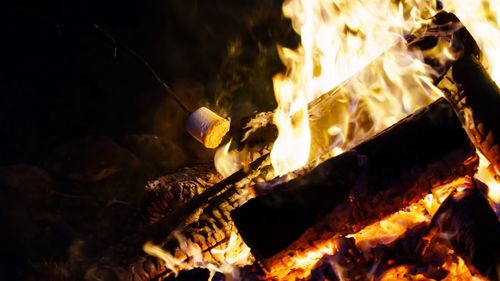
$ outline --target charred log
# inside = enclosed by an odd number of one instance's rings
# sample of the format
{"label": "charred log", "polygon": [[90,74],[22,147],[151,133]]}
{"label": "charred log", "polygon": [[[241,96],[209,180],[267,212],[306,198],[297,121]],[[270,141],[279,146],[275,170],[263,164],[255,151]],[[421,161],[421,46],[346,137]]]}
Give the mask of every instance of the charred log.
{"label": "charred log", "polygon": [[181,168],[178,172],[161,177],[149,183],[145,188],[145,201],[144,205],[145,211],[145,218],[150,223],[154,223],[162,217],[171,212],[190,200],[195,196],[201,193],[214,184],[223,179],[217,172],[212,164],[202,164],[197,166]]}
{"label": "charred log", "polygon": [[[339,237],[339,248],[337,253],[323,258],[311,272],[311,280],[393,280],[400,276],[422,276],[429,279],[436,280],[461,278],[466,279],[476,275],[488,276],[490,280],[498,280],[496,269],[499,256],[498,247],[500,239],[499,230],[500,225],[484,194],[485,190],[479,181],[472,180],[456,186],[453,192],[443,203],[434,216],[431,222],[423,222],[407,230],[405,234],[389,244],[379,244],[372,248],[364,248],[362,255],[354,243],[346,243],[347,239]],[[470,268],[470,272],[464,270],[466,264]],[[461,263],[460,257],[465,260],[465,265]]]}
{"label": "charred log", "polygon": [[443,203],[434,216],[430,226],[432,230],[443,235],[440,236],[449,237],[448,241],[453,249],[457,253],[465,260],[468,265],[471,265],[483,275],[488,277],[492,280],[499,280],[498,271],[500,264],[500,223],[488,200],[478,188],[467,188],[469,189],[457,190],[450,195]]}
{"label": "charred log", "polygon": [[[409,52],[413,52],[418,56],[422,55],[422,60],[434,70],[434,84],[438,83],[446,73],[455,60],[449,59],[444,63],[439,49],[446,45],[447,52],[454,54],[455,59],[470,55],[478,57],[481,51],[471,35],[454,14],[443,11],[435,15],[430,23],[410,33],[401,44],[405,45]],[[349,103],[344,101],[349,100],[349,85],[356,82],[357,77],[365,77],[379,68],[384,61],[384,53],[363,69],[330,91],[325,93],[308,104],[308,108],[311,132],[314,137],[311,149],[313,157],[317,157],[338,141],[337,137],[329,136],[323,133],[333,126],[341,127],[346,121],[343,114],[338,114],[348,111]],[[264,112],[243,120],[241,130],[236,138],[240,149],[246,146],[271,146],[278,134],[277,129],[272,119],[272,112]],[[371,116],[364,110],[362,102],[350,115],[357,116],[365,120],[359,127],[354,124],[349,128],[343,137],[347,138],[346,143],[357,143],[364,138],[372,136],[373,132]],[[388,85],[399,87],[389,78],[379,77]],[[424,105],[431,102],[428,99],[426,103],[419,100],[419,104]],[[402,48],[400,44],[396,48]],[[351,103],[360,103],[356,101]],[[348,149],[352,147],[344,147]]]}
{"label": "charred log", "polygon": [[330,239],[335,236],[353,233],[420,198],[434,186],[448,182],[460,176],[473,174],[477,168],[478,160],[474,147],[468,139],[450,105],[445,100],[441,99],[405,119],[348,152],[322,163],[310,173],[300,178],[276,187],[274,191],[254,199],[232,212],[232,216],[241,235],[256,257],[269,268],[286,256],[290,257],[299,254],[304,247],[316,245],[321,241]]}
{"label": "charred log", "polygon": [[337,242],[338,248],[338,252],[333,255],[325,255],[318,263],[311,273],[309,281],[320,281],[327,280],[331,281],[350,280],[362,280],[366,279],[368,271],[368,266],[362,254],[356,246],[353,238],[339,238]]}
{"label": "charred log", "polygon": [[480,62],[478,56],[469,55],[464,57],[456,62],[451,68],[438,86],[442,89],[446,96],[460,116],[473,141],[479,149],[486,157],[495,168],[496,172],[500,175],[500,89],[491,78]]}

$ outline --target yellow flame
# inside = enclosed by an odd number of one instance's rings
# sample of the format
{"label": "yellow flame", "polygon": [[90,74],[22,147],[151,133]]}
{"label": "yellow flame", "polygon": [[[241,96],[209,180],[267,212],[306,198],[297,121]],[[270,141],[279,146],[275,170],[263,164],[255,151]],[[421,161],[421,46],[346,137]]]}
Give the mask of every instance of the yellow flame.
{"label": "yellow flame", "polygon": [[[432,216],[442,203],[454,189],[472,184],[469,178],[459,178],[450,183],[440,186],[433,189],[431,194],[420,200],[410,205],[404,210],[399,211],[387,217],[380,221],[368,226],[356,233],[347,236],[355,239],[356,246],[361,250],[365,252],[377,245],[391,243],[402,235],[409,229],[423,222],[430,222]],[[276,267],[270,269],[269,275],[274,279],[281,280],[294,280],[308,277],[311,271],[321,258],[325,255],[332,255],[338,252],[337,238],[335,237],[310,246],[304,251],[283,263],[279,263]],[[284,265],[286,268],[281,267]]]}
{"label": "yellow flame", "polygon": [[[448,258],[442,266],[442,267],[448,271],[448,274],[444,278],[438,280],[449,281],[488,281],[488,279],[479,275],[478,273],[473,274],[466,265],[464,260],[455,254],[451,251],[449,254]],[[400,280],[401,281],[407,280],[418,281],[425,281],[434,280],[436,279],[431,279],[423,274],[419,273],[415,274],[407,265],[398,265],[400,266],[395,266],[385,271],[377,280],[384,281]]]}
{"label": "yellow flame", "polygon": [[497,175],[487,159],[485,158],[483,154],[478,151],[478,155],[480,156],[480,161],[478,171],[476,177],[483,182],[488,186],[488,196],[490,200],[497,204],[500,204],[500,185],[499,176]]}
{"label": "yellow flame", "polygon": [[232,232],[229,240],[225,243],[206,252],[202,252],[199,246],[177,232],[174,232],[174,236],[179,241],[180,247],[177,252],[173,254],[150,242],[144,244],[143,249],[147,254],[158,258],[163,261],[166,268],[172,273],[176,275],[182,270],[190,270],[196,268],[207,268],[212,276],[217,272],[225,274],[227,280],[239,280],[238,275],[238,268],[243,266],[252,264],[254,260],[250,252],[250,248],[244,243],[238,233]]}
{"label": "yellow flame", "polygon": [[487,68],[493,79],[498,84],[500,84],[500,0],[478,0],[474,1],[468,0],[443,0],[444,7],[447,11],[455,13],[464,25],[474,37],[486,59]]}
{"label": "yellow flame", "polygon": [[[307,163],[310,157],[311,135],[309,128],[308,103],[337,86],[384,53],[380,63],[352,79],[345,85],[347,97],[339,95],[339,102],[350,103],[345,112],[335,113],[345,116],[354,115],[362,104],[368,114],[368,119],[352,120],[335,124],[329,124],[327,128],[337,128],[336,131],[345,132],[358,128],[374,132],[391,125],[417,108],[426,104],[439,95],[430,84],[433,71],[418,59],[419,55],[408,51],[405,45],[400,43],[403,34],[425,22],[424,18],[428,17],[435,11],[434,1],[414,0],[406,6],[395,1],[376,0],[289,0],[283,4],[283,14],[291,19],[294,29],[301,37],[301,46],[296,50],[280,47],[278,52],[287,68],[286,74],[279,74],[273,79],[276,99],[278,104],[274,118],[280,133],[271,153],[272,164],[277,175],[281,175],[301,167]],[[344,147],[366,136],[364,133],[354,132],[355,137],[336,145]]]}
{"label": "yellow flame", "polygon": [[232,174],[241,168],[240,158],[239,154],[237,150],[230,150],[231,140],[228,143],[218,148],[215,154],[214,158],[214,162],[217,172],[225,178]]}

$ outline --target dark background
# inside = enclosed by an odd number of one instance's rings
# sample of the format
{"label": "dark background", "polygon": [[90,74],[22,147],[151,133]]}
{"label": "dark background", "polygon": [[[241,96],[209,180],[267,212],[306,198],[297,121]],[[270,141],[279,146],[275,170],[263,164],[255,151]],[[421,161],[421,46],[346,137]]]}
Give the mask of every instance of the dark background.
{"label": "dark background", "polygon": [[92,26],[97,23],[122,43],[133,49],[149,61],[159,74],[194,110],[202,103],[223,114],[236,115],[249,115],[254,111],[269,110],[275,108],[271,79],[272,75],[281,69],[274,44],[295,45],[289,23],[281,17],[281,2],[272,0],[246,1],[219,0],[215,1],[174,0],[150,1],[92,1],[42,1],[22,2],[1,11],[2,45],[0,73],[2,143],[0,153],[1,164],[24,162],[36,162],[55,146],[68,140],[84,135],[109,135],[118,137],[129,134],[152,133],[165,136],[180,135],[182,130],[170,130],[168,123],[180,123],[177,119],[168,120],[169,112],[177,110],[173,104],[166,104],[165,95],[138,60],[119,50],[114,58],[114,45]]}
{"label": "dark background", "polygon": [[235,128],[240,118],[275,108],[271,77],[283,69],[276,51],[276,44],[294,47],[299,42],[288,21],[281,16],[281,1],[267,0],[178,0],[126,1],[70,0],[64,1],[13,1],[0,9],[0,217],[2,223],[0,255],[0,280],[75,280],[75,266],[99,256],[107,246],[136,231],[142,223],[143,187],[148,181],[187,165],[211,161],[214,151],[205,149],[184,132],[184,113],[161,89],[141,62],[116,46],[93,26],[97,24],[122,43],[143,56],[156,70],[160,76],[192,110],[204,105],[224,116],[230,116]]}

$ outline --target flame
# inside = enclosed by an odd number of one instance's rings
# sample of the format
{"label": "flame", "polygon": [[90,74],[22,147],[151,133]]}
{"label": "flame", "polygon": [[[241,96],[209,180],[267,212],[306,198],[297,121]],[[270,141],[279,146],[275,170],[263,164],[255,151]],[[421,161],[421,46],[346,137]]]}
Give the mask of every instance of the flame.
{"label": "flame", "polygon": [[[341,112],[336,112],[339,120],[348,121],[335,124],[329,124],[328,128],[335,128],[333,133],[347,132],[354,127],[354,138],[342,141],[328,150],[343,148],[366,137],[366,133],[355,132],[357,128],[373,133],[391,125],[419,107],[425,105],[440,95],[431,85],[431,78],[434,74],[433,70],[418,59],[421,55],[407,50],[402,37],[412,29],[417,28],[435,11],[434,1],[414,0],[406,6],[396,1],[376,0],[287,0],[282,7],[284,15],[291,18],[294,29],[301,37],[301,46],[295,50],[279,47],[279,53],[287,69],[286,73],[276,75],[273,80],[278,107],[275,113],[274,120],[279,130],[279,135],[273,147],[271,158],[276,175],[282,175],[305,165],[310,160],[311,135],[309,126],[308,103],[341,84],[382,54],[380,62],[370,67],[369,71],[348,80],[344,86],[347,96],[339,95],[338,102],[350,104]],[[353,119],[362,106],[365,113],[357,120]],[[366,122],[367,113],[370,122]],[[315,135],[313,139],[323,137]],[[314,153],[313,158],[319,157]]]}
{"label": "flame", "polygon": [[215,154],[214,158],[214,162],[217,172],[225,178],[232,174],[241,168],[240,157],[239,153],[235,150],[230,150],[230,146],[232,141],[231,139],[228,143],[218,148]]}
{"label": "flame", "polygon": [[[489,161],[485,158],[483,154],[478,151],[477,152],[480,157],[480,161],[478,171],[476,177],[483,182],[488,186],[488,196],[490,200],[496,204],[500,204],[500,178],[495,172],[494,168],[490,165]],[[495,210],[498,211],[500,210]]]}
{"label": "flame", "polygon": [[181,270],[190,270],[196,268],[205,268],[209,270],[211,277],[208,279],[211,280],[214,274],[218,272],[226,275],[226,280],[239,280],[238,276],[239,268],[253,263],[254,259],[250,252],[250,248],[243,242],[240,236],[236,232],[232,232],[230,237],[227,242],[204,253],[200,250],[199,246],[180,234],[178,231],[173,233],[179,242],[180,248],[180,253],[173,254],[150,242],[144,244],[143,249],[147,254],[158,258],[163,261],[166,268],[176,276]]}
{"label": "flame", "polygon": [[443,3],[445,9],[456,14],[460,20],[473,36],[475,40],[478,44],[486,60],[487,68],[494,81],[500,86],[500,0],[479,0],[475,1],[465,0],[445,0]]}
{"label": "flame", "polygon": [[[466,265],[464,260],[458,256],[456,256],[452,251],[448,254],[450,258],[446,260],[442,267],[448,271],[447,277],[438,280],[449,281],[454,281],[458,280],[465,281],[488,281],[488,279],[477,274],[472,274],[468,267]],[[434,280],[427,277],[420,273],[416,274],[406,265],[400,265],[391,268],[384,272],[377,280],[383,281],[400,280],[419,280],[423,281]]]}
{"label": "flame", "polygon": [[[429,223],[433,215],[442,203],[454,189],[471,184],[470,178],[459,178],[450,183],[434,188],[430,194],[415,203],[410,205],[405,209],[391,215],[380,221],[366,227],[356,233],[347,236],[355,239],[356,245],[361,251],[366,252],[377,245],[388,244],[394,241],[402,235],[409,229],[423,222]],[[278,263],[276,267],[270,269],[269,274],[272,280],[294,280],[309,277],[312,270],[324,255],[332,255],[338,252],[337,238],[335,237],[310,247],[295,258],[285,261],[284,264]],[[282,268],[283,264],[287,268]]]}
{"label": "flame", "polygon": [[[293,28],[301,37],[301,45],[295,50],[279,46],[278,52],[287,69],[287,73],[280,73],[273,78],[275,95],[278,105],[272,119],[280,132],[271,152],[271,159],[275,175],[279,176],[300,168],[319,157],[312,149],[317,139],[327,138],[335,140],[325,153],[338,154],[374,133],[391,125],[442,94],[431,84],[436,72],[422,62],[422,54],[406,49],[403,38],[405,34],[427,22],[428,18],[437,11],[436,2],[442,2],[445,10],[455,13],[473,36],[484,54],[488,70],[495,82],[500,85],[500,0],[445,0],[441,1],[419,0],[396,1],[378,0],[286,0],[283,6],[283,14],[292,20]],[[366,249],[378,244],[390,243],[414,225],[429,221],[451,189],[437,189],[415,204],[353,235],[359,248]],[[314,266],[324,255],[333,255],[337,250],[336,240],[330,240],[306,250],[301,257],[287,261],[287,266],[294,269],[295,275],[289,279],[307,277]],[[310,102],[333,89],[341,89],[335,97],[338,105],[331,111],[336,117],[320,132],[311,130],[311,120],[308,106]],[[229,150],[230,142],[218,150],[215,159],[217,169],[223,176],[228,176],[241,166],[241,157]],[[489,163],[482,156],[477,177],[489,185],[489,198],[496,203],[500,203],[500,183],[488,169]],[[459,277],[467,280],[482,279],[471,275],[461,258],[443,266],[450,271],[449,280]],[[174,273],[186,263],[162,253],[151,245],[147,245],[148,253],[162,257]],[[398,266],[385,273],[383,280],[393,280],[398,276],[408,275],[407,268]],[[442,60],[455,59],[455,55],[444,45],[438,45]],[[287,274],[280,268],[273,268],[269,274],[280,279]],[[205,267],[222,269],[220,265],[204,262]],[[416,281],[424,277],[415,275]],[[247,254],[245,246],[240,250]],[[362,74],[356,74],[363,68]],[[231,259],[229,265],[234,266]]]}

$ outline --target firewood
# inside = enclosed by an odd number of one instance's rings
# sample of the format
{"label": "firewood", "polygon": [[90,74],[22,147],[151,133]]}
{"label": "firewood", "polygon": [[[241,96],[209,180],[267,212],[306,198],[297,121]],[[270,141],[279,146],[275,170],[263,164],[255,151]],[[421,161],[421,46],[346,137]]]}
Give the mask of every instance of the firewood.
{"label": "firewood", "polygon": [[408,117],[369,140],[359,145],[352,150],[321,164],[308,174],[298,179],[285,183],[266,194],[251,200],[231,214],[241,235],[256,257],[269,268],[286,256],[291,257],[299,255],[304,247],[312,247],[318,243],[338,235],[353,233],[420,198],[434,186],[448,182],[460,176],[473,174],[477,170],[478,160],[474,146],[470,142],[452,108],[444,99],[440,99],[432,104]]}
{"label": "firewood", "polygon": [[[394,280],[397,275],[406,276],[421,276],[434,280],[448,279],[453,280],[457,277],[464,279],[470,278],[474,275],[488,276],[490,280],[498,280],[496,266],[499,261],[500,223],[485,197],[486,189],[483,184],[472,178],[458,184],[437,211],[431,222],[422,222],[409,229],[395,241],[376,245],[372,248],[364,248],[362,255],[352,241],[350,244],[348,239],[340,238],[336,240],[337,252],[333,255],[328,255],[322,258],[311,272],[311,280]],[[461,265],[460,258],[465,261],[465,266],[469,267],[469,272],[464,271]]]}
{"label": "firewood", "polygon": [[161,177],[147,184],[145,188],[145,201],[144,205],[145,213],[145,218],[149,223],[153,223],[190,200],[195,196],[200,194],[214,184],[222,180],[222,176],[219,175],[212,164],[202,164],[195,166],[182,168],[178,172]]}
{"label": "firewood", "polygon": [[[436,237],[450,237],[447,241],[455,251],[465,260],[467,264],[472,266],[472,272],[476,269],[484,276],[488,276],[492,280],[499,280],[498,269],[500,265],[500,223],[483,192],[479,188],[475,187],[459,190],[455,190],[443,203],[434,216],[431,222],[430,228],[437,233]],[[483,183],[476,181],[477,186]]]}
{"label": "firewood", "polygon": [[[455,61],[451,59],[445,63],[437,56],[435,48],[444,45],[459,58],[466,55],[479,56],[479,48],[471,35],[454,14],[442,11],[433,17],[431,22],[407,35],[403,41],[396,44],[395,48],[401,48],[401,44],[405,44],[409,52],[422,53],[422,60],[435,71],[434,84],[438,83]],[[308,108],[311,133],[315,136],[312,140],[311,155],[315,156],[329,150],[336,139],[324,133],[330,128],[337,125],[341,126],[345,122],[344,115],[337,112],[346,112],[349,105],[344,101],[348,99],[349,87],[345,87],[352,81],[356,81],[357,77],[363,77],[379,68],[384,59],[384,53],[361,70],[336,87],[310,102]],[[272,144],[275,140],[278,134],[277,128],[273,122],[273,112],[264,112],[245,119],[238,137],[239,148],[257,143]],[[352,131],[348,131],[344,137],[350,138],[347,142],[353,143],[360,140],[352,138]],[[389,77],[385,82],[389,85],[397,87]],[[362,110],[350,113],[353,115],[363,114]],[[367,116],[367,127],[371,127],[369,117]]]}
{"label": "firewood", "polygon": [[480,62],[479,56],[469,55],[457,61],[451,68],[438,86],[442,89],[446,96],[460,116],[464,125],[478,149],[482,152],[494,167],[497,173],[500,175],[500,89],[491,78]]}

